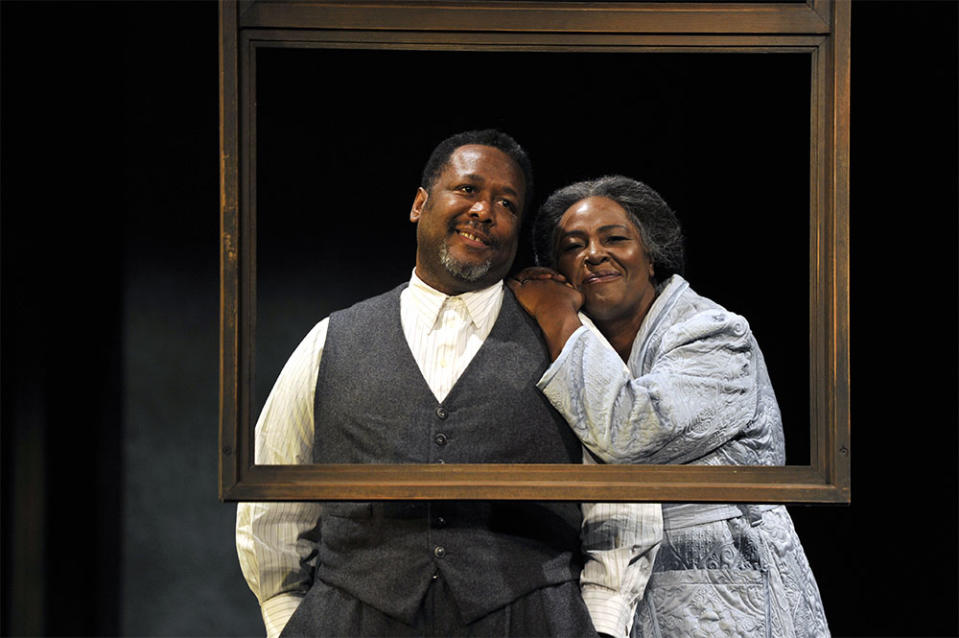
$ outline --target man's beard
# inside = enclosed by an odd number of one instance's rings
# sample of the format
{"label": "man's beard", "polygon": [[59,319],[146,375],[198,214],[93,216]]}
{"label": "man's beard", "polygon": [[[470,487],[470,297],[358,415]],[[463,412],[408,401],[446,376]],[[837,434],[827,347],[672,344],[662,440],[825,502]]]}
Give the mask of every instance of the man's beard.
{"label": "man's beard", "polygon": [[447,242],[443,241],[440,247],[440,258],[442,266],[455,278],[467,282],[475,282],[486,276],[489,272],[492,266],[492,257],[481,263],[466,264],[454,259],[450,254]]}

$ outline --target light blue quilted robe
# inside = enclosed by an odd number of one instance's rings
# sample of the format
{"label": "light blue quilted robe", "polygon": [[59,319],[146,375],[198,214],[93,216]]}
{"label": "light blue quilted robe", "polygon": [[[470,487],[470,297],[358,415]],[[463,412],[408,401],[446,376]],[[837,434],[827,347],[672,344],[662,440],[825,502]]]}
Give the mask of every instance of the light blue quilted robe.
{"label": "light blue quilted robe", "polygon": [[[760,350],[744,318],[693,292],[684,278],[674,276],[662,287],[635,340],[627,366],[595,330],[579,329],[538,385],[588,448],[607,463],[629,463],[729,465],[782,465],[785,460],[781,416]],[[664,532],[648,586],[637,610],[631,636],[675,638],[736,636],[785,638],[829,636],[818,588],[789,516],[784,506],[750,506],[691,504],[663,505]]]}

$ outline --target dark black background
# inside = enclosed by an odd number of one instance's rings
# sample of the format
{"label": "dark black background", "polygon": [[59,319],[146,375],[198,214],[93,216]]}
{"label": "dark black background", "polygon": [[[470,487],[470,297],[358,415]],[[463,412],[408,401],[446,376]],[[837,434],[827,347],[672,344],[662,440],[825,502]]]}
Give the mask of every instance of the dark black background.
{"label": "dark black background", "polygon": [[[54,635],[254,635],[261,631],[255,600],[245,590],[232,547],[232,507],[216,501],[217,250],[218,244],[217,11],[212,3],[2,3],[2,281],[3,585],[2,632]],[[851,316],[853,443],[852,506],[791,507],[836,636],[913,636],[958,634],[957,487],[957,4],[950,2],[855,2],[852,9]],[[387,198],[411,199],[413,193],[380,193],[376,171],[401,171],[406,184],[420,168],[371,157],[370,187],[348,194],[326,213],[350,220],[357,235],[342,237],[341,272],[380,268],[365,262],[365,237],[376,230],[372,215],[396,208]],[[465,91],[427,72],[371,108],[371,119],[391,110],[433,108],[444,126],[460,127],[443,117]],[[727,211],[729,198],[775,199],[753,175],[770,170],[761,159],[734,154],[743,163],[740,181],[716,198]],[[676,174],[657,174],[655,157],[636,160],[679,212],[704,210]],[[733,255],[724,292],[770,276],[760,257],[741,265]],[[514,132],[531,150],[546,192],[557,183],[588,175],[548,173],[533,128]],[[689,248],[717,263],[690,263],[706,280],[725,264],[706,240]],[[314,192],[299,190],[304,206],[335,201],[319,179]],[[558,105],[574,94],[597,95],[585,78],[581,87],[556,86]],[[719,298],[754,321],[757,300]],[[720,99],[708,106],[720,115],[725,107]],[[412,247],[411,231],[395,240]],[[661,135],[668,135],[671,114],[666,113]],[[296,325],[288,350],[304,331]],[[698,197],[707,204],[717,186]],[[408,267],[387,276],[404,279]]]}

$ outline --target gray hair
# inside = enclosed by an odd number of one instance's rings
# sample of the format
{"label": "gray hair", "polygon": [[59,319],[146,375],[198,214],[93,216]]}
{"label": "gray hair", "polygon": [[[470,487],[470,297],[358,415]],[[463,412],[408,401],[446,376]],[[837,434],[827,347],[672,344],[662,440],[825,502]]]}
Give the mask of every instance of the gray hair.
{"label": "gray hair", "polygon": [[575,183],[558,190],[551,195],[540,208],[533,225],[533,243],[537,265],[555,267],[558,232],[561,219],[565,212],[577,202],[590,197],[604,197],[614,201],[623,208],[639,233],[645,250],[653,265],[654,271],[654,282],[658,285],[673,274],[682,274],[684,270],[684,248],[681,227],[676,215],[657,192],[644,183],[619,175],[613,175]]}

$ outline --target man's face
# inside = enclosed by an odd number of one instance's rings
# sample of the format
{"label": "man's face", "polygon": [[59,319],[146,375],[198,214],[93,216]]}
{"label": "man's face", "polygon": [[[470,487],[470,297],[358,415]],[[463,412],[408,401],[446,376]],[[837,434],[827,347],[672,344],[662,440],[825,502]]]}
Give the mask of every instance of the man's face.
{"label": "man's face", "polygon": [[453,295],[486,287],[502,279],[508,271],[515,257],[525,192],[525,181],[521,169],[510,157],[497,148],[481,145],[464,145],[455,150],[429,193],[422,188],[418,189],[410,214],[410,220],[417,224],[416,273],[425,283],[442,292]]}

